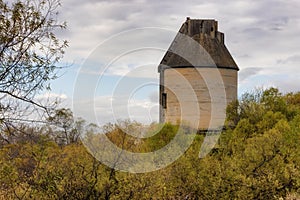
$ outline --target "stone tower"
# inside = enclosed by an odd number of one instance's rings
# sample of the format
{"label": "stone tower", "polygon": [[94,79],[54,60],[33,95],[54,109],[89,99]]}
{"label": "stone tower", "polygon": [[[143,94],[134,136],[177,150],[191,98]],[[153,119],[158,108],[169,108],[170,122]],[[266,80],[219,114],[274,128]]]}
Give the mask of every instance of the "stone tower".
{"label": "stone tower", "polygon": [[226,115],[226,106],[231,102],[237,98],[237,73],[239,69],[226,47],[224,43],[224,34],[218,31],[218,22],[212,19],[193,19],[187,18],[163,58],[158,68],[160,75],[160,123],[169,122],[175,124],[179,122],[187,123],[193,127],[201,130],[214,129],[222,126]]}

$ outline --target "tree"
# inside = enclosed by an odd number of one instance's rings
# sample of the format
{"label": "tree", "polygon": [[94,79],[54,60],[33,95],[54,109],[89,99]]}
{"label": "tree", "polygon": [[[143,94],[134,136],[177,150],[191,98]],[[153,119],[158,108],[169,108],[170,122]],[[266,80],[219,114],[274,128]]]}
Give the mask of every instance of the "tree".
{"label": "tree", "polygon": [[58,68],[57,64],[62,57],[67,46],[67,42],[61,40],[56,37],[55,32],[58,29],[64,29],[67,24],[58,22],[57,17],[57,9],[60,5],[59,0],[14,0],[13,2],[0,0],[0,91],[0,97],[1,101],[0,106],[0,122],[13,120],[11,116],[8,112],[17,111],[14,106],[18,105],[21,109],[20,103],[25,103],[32,108],[41,108],[46,111],[48,107],[34,100],[35,93],[50,87],[48,86],[49,81],[56,78],[55,73]]}
{"label": "tree", "polygon": [[[51,121],[56,127],[52,129],[47,126],[42,127],[34,125],[20,124],[24,135],[13,142],[3,142],[0,147],[0,199],[250,199],[300,199],[300,114],[299,93],[284,95],[268,89],[261,92],[262,96],[258,99],[253,98],[256,94],[250,94],[236,105],[228,108],[234,118],[237,114],[237,124],[226,129],[222,132],[219,142],[210,153],[203,158],[199,159],[199,150],[204,140],[204,135],[196,135],[194,142],[180,158],[165,168],[153,172],[132,174],[116,170],[100,163],[94,156],[98,153],[105,153],[106,149],[101,144],[101,137],[104,133],[115,144],[125,150],[133,152],[148,152],[161,148],[170,142],[179,129],[176,125],[167,124],[155,135],[148,138],[138,139],[126,134],[140,130],[142,126],[135,122],[125,121],[118,124],[108,124],[100,128],[96,124],[84,125],[82,119],[77,123],[69,109],[56,110]],[[83,135],[85,140],[82,142],[59,145],[52,140],[53,133],[71,133],[75,129]],[[111,162],[132,162],[131,157],[123,158],[118,157]],[[146,135],[150,135],[160,125],[153,124]],[[88,151],[85,147],[85,141],[94,147]],[[283,107],[277,107],[276,102],[283,102]],[[288,112],[291,108],[296,112],[292,116]],[[55,140],[60,144],[64,140]],[[255,119],[255,115],[259,116],[259,120]]]}
{"label": "tree", "polygon": [[85,120],[84,120],[80,118],[78,119],[74,119],[73,112],[69,109],[62,108],[62,109],[55,110],[54,115],[49,117],[48,120],[50,124],[54,126],[54,138],[57,143],[61,145],[66,144],[77,143],[79,140],[80,135],[82,134],[84,130]]}

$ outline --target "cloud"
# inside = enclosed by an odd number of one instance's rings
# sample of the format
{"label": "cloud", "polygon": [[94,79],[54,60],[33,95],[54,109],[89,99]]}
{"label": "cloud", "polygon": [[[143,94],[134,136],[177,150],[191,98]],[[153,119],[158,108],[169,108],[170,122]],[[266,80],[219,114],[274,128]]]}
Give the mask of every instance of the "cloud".
{"label": "cloud", "polygon": [[242,69],[239,73],[239,81],[241,82],[252,76],[253,76],[259,73],[262,69],[263,68],[254,67],[250,67],[252,68],[248,68]]}
{"label": "cloud", "polygon": [[253,26],[260,26],[260,28],[283,28],[288,25],[290,18],[295,18],[299,17],[298,9],[300,5],[295,1],[287,3],[283,1],[261,1],[257,2],[249,1],[235,1],[231,0],[227,1],[225,5],[220,1],[189,1],[189,3],[183,3],[180,1],[132,1],[101,1],[89,0],[79,3],[73,0],[65,0],[63,3],[62,14],[69,24],[73,37],[77,37],[81,35],[82,40],[72,40],[71,45],[74,43],[83,42],[82,45],[94,38],[94,41],[100,41],[111,35],[129,28],[149,26],[169,27],[177,31],[187,15],[188,16],[199,18],[215,18],[220,21],[219,25],[226,31],[226,34],[239,30],[244,30]]}
{"label": "cloud", "polygon": [[[153,102],[148,99],[128,99],[127,97],[115,96],[106,96],[98,96],[93,99],[95,100],[84,100],[78,101],[73,104],[73,108],[77,117],[82,117],[87,120],[91,122],[98,123],[99,125],[103,125],[109,122],[117,123],[118,120],[122,119],[126,119],[135,120],[139,122],[149,124],[155,121],[158,122],[158,102]],[[90,113],[86,110],[93,110],[93,113]],[[93,109],[87,109],[87,107],[91,108]]]}
{"label": "cloud", "polygon": [[[187,2],[167,0],[163,1],[155,0],[130,0],[126,1],[90,0],[82,1],[64,0],[61,10],[61,19],[67,21],[68,29],[59,36],[70,41],[70,47],[67,51],[65,60],[80,65],[97,47],[102,46],[102,50],[96,53],[94,57],[90,58],[91,65],[81,65],[83,67],[81,72],[97,76],[101,75],[104,68],[110,65],[105,71],[105,76],[103,84],[106,88],[102,88],[101,96],[96,97],[97,102],[96,106],[97,114],[103,121],[115,120],[109,117],[114,112],[111,108],[112,95],[105,92],[113,90],[112,85],[115,77],[146,78],[158,79],[157,66],[173,38],[187,16],[194,18],[212,18],[218,20],[219,30],[225,33],[225,43],[240,68],[239,77],[239,92],[261,86],[273,85],[286,90],[299,90],[298,81],[300,74],[298,67],[300,63],[299,35],[300,29],[300,5],[298,0],[285,1],[281,0],[241,1],[231,0],[225,1],[217,0],[207,1],[192,0]],[[129,105],[125,101],[116,105],[123,117],[129,107],[136,119],[142,119],[151,107],[155,108],[155,104],[158,100],[157,90],[143,93],[134,103]],[[163,32],[151,32],[147,29],[139,34],[129,34],[117,39],[111,37],[122,32],[142,27],[158,27],[170,29],[169,33]],[[60,91],[69,95],[61,86],[76,81],[68,79],[61,78],[57,88],[53,88],[54,92]],[[86,113],[85,106],[92,103],[81,101],[79,109],[81,114],[86,118],[90,118],[91,113]],[[112,43],[106,43],[110,37]],[[142,47],[157,47],[151,49]],[[87,79],[85,84],[90,83]],[[128,83],[123,83],[124,87]]]}
{"label": "cloud", "polygon": [[70,108],[72,104],[71,102],[71,98],[65,94],[64,93],[46,92],[45,93],[37,95],[35,98],[35,101],[39,102],[46,105],[49,104],[51,104],[55,102],[57,103],[58,108]]}
{"label": "cloud", "polygon": [[294,65],[298,65],[299,67],[300,61],[300,55],[294,55],[290,56],[284,59],[281,59],[277,60],[277,64],[280,65],[287,65],[285,64]]}
{"label": "cloud", "polygon": [[142,78],[153,79],[158,80],[159,76],[159,74],[157,70],[158,66],[155,64],[146,64],[148,65],[137,66],[123,65],[119,65],[113,66],[106,71],[108,72],[104,74],[108,75],[112,75],[129,77],[136,78]]}
{"label": "cloud", "polygon": [[142,28],[138,29],[135,29],[123,32],[113,36],[102,43],[91,53],[81,67],[81,73],[95,74],[102,75],[102,74],[111,75],[151,78],[158,78],[157,68],[161,60],[168,48],[176,33],[177,32],[159,28]]}
{"label": "cloud", "polygon": [[42,94],[36,96],[36,99],[40,100],[41,99],[50,99],[48,98],[53,99],[67,99],[67,95],[65,94],[59,94],[55,93],[50,92]]}
{"label": "cloud", "polygon": [[[184,21],[186,16],[193,18],[214,18],[219,21],[219,30],[225,33],[226,43],[235,58],[240,58],[237,61],[241,66],[246,68],[252,66],[271,66],[275,63],[274,56],[279,58],[300,51],[296,44],[299,43],[298,33],[300,30],[299,24],[300,14],[298,11],[300,8],[299,2],[293,0],[288,2],[279,0],[273,1],[269,0],[265,0],[257,2],[250,1],[238,1],[228,0],[225,4],[219,0],[209,1],[189,1],[187,4],[180,1],[151,1],[147,0],[137,1],[104,1],[88,0],[79,3],[73,0],[64,0],[61,13],[69,25],[67,36],[70,41],[70,47],[67,53],[67,59],[86,58],[93,49],[104,40],[113,35],[126,30],[139,27],[164,27],[177,31]],[[246,54],[255,59],[243,58],[239,57]]]}

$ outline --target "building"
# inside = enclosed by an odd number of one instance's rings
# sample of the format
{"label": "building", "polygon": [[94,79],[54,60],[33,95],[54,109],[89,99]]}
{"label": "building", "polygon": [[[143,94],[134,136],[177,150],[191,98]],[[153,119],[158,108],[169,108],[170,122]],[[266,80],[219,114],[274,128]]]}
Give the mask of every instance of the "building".
{"label": "building", "polygon": [[169,122],[174,124],[183,123],[202,130],[215,129],[223,126],[226,114],[226,106],[231,102],[237,98],[237,78],[239,69],[224,43],[224,34],[218,31],[218,22],[212,19],[192,19],[188,18],[183,24],[162,60],[158,68],[160,75],[160,123]]}

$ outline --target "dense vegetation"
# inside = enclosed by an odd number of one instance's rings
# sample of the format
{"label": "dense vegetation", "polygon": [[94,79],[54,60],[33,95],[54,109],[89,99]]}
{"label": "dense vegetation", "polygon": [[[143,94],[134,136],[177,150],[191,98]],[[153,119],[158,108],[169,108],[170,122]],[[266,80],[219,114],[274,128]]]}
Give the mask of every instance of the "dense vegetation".
{"label": "dense vegetation", "polygon": [[[83,119],[74,119],[70,110],[66,109],[59,110],[50,118],[48,125],[28,124],[20,124],[13,128],[8,126],[1,129],[0,158],[0,199],[164,199],[293,199],[300,198],[300,93],[293,93],[282,95],[275,87],[267,90],[244,94],[240,101],[231,103],[227,110],[228,116],[224,130],[215,148],[205,157],[201,159],[198,158],[199,151],[204,135],[197,135],[193,144],[181,158],[166,168],[153,172],[141,174],[133,174],[116,171],[107,167],[99,162],[89,154],[79,139],[80,134],[94,134],[101,129],[93,124],[86,125]],[[146,152],[161,148],[177,133],[178,126],[168,124],[155,136],[136,142],[134,138],[127,135],[117,125],[109,124],[101,128],[116,144],[134,152]],[[139,129],[141,125],[134,122],[124,122],[125,126],[133,130]]]}

